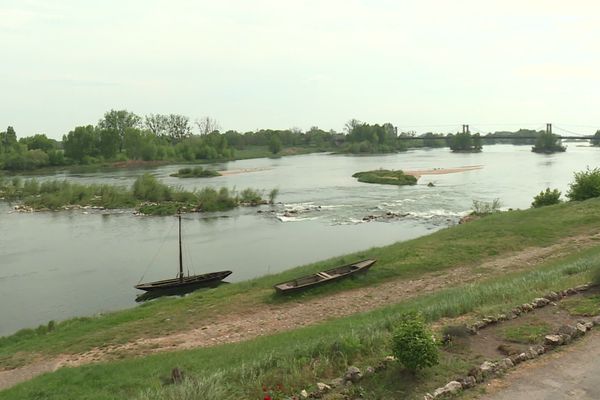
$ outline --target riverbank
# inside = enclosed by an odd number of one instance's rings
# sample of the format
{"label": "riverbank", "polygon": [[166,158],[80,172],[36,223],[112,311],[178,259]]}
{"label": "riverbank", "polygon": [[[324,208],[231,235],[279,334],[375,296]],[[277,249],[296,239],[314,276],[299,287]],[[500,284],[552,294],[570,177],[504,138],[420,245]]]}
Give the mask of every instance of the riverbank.
{"label": "riverbank", "polygon": [[[490,216],[466,225],[446,229],[429,236],[299,268],[276,275],[196,293],[183,299],[164,299],[133,309],[96,318],[70,321],[0,339],[0,360],[4,368],[28,365],[64,357],[89,361],[128,358],[183,346],[194,338],[199,339],[206,335],[206,343],[194,342],[196,347],[243,340],[297,327],[301,324],[312,324],[332,316],[342,316],[401,302],[400,309],[414,303],[401,303],[419,295],[442,296],[449,311],[436,311],[429,319],[472,312],[483,305],[487,307],[505,306],[520,297],[520,292],[513,297],[500,294],[492,298],[482,297],[479,303],[458,307],[449,305],[448,300],[463,292],[444,292],[467,282],[478,282],[492,276],[491,286],[500,274],[523,273],[549,258],[556,260],[569,254],[595,245],[594,237],[600,218],[600,202],[594,200],[581,203],[572,203],[535,210],[515,211]],[[220,363],[221,357],[229,357],[241,348],[220,347],[213,350],[195,350],[194,357],[188,358],[187,353],[171,353],[144,359],[144,373],[139,361],[125,362],[131,372],[118,379],[128,393],[140,393],[141,387],[155,387],[156,374],[168,372],[175,364],[196,374],[208,372],[195,361],[209,356],[213,357],[210,376],[221,368],[236,369],[237,362],[253,359],[259,366],[270,353],[289,367],[286,354],[309,354],[330,341],[341,343],[346,357],[354,358],[353,351],[364,352],[361,344],[354,350],[346,346],[363,337],[361,333],[347,334],[349,326],[363,326],[367,332],[399,311],[382,309],[372,315],[331,322],[298,332],[292,331],[281,336],[264,338],[241,345],[244,351],[227,362]],[[302,295],[284,299],[274,296],[270,285],[296,276],[325,268],[360,257],[373,257],[379,260],[377,266],[363,277],[316,290]],[[77,369],[63,369],[23,387],[47,392],[56,378],[68,383],[82,372]],[[118,363],[86,368],[87,373],[102,373],[104,382],[125,364]],[[60,393],[68,399],[73,388],[66,384]],[[585,279],[583,275],[575,273],[564,279],[574,281]],[[303,338],[301,348],[290,344],[299,334]],[[504,267],[497,265],[511,254],[516,257]],[[415,298],[416,303],[441,304],[437,301]],[[247,324],[235,325],[243,314],[249,317]],[[275,375],[260,378],[269,383],[277,381]],[[326,368],[341,368],[342,359]],[[564,284],[557,278],[545,286]],[[542,288],[529,287],[524,295]],[[269,374],[275,372],[264,366],[259,368]],[[112,398],[105,392],[95,398]],[[316,316],[318,319],[302,319],[301,316]],[[10,393],[30,393],[20,389]],[[397,284],[396,288],[384,286]],[[580,256],[592,256],[584,252]],[[276,320],[283,328],[277,328]]]}

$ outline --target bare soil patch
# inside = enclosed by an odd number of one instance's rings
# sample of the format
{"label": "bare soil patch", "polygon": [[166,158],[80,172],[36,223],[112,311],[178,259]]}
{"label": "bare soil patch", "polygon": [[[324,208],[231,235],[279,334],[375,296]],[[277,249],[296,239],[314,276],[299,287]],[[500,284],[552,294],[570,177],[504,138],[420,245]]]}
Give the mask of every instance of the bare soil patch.
{"label": "bare soil patch", "polygon": [[508,255],[503,255],[482,263],[474,272],[473,266],[462,266],[435,273],[426,274],[414,279],[401,279],[373,286],[346,291],[319,298],[276,305],[265,304],[254,309],[252,313],[227,314],[205,322],[202,327],[161,337],[141,338],[125,344],[98,348],[79,354],[66,354],[50,359],[41,360],[18,369],[0,371],[0,390],[29,379],[42,373],[52,371],[63,366],[73,367],[89,363],[127,357],[134,357],[159,352],[179,350],[243,341],[261,336],[289,330],[331,319],[371,310],[450,287],[474,282],[514,271],[527,270],[547,260],[560,257],[574,250],[592,246],[600,236],[581,235],[564,239],[554,245],[541,248],[530,248]]}

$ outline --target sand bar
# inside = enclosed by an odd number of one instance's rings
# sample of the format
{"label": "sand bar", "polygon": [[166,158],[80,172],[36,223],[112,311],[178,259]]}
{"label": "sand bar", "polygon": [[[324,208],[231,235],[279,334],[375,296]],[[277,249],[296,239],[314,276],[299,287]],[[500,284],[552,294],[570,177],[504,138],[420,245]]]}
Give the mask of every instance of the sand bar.
{"label": "sand bar", "polygon": [[404,171],[405,174],[413,176],[418,179],[423,175],[436,175],[465,172],[482,169],[484,167],[481,165],[475,165],[471,166],[466,166],[447,168],[437,168],[425,170],[420,170]]}
{"label": "sand bar", "polygon": [[263,171],[271,169],[272,168],[246,168],[244,169],[239,169],[225,170],[217,171],[223,176],[235,175],[239,174],[252,172]]}

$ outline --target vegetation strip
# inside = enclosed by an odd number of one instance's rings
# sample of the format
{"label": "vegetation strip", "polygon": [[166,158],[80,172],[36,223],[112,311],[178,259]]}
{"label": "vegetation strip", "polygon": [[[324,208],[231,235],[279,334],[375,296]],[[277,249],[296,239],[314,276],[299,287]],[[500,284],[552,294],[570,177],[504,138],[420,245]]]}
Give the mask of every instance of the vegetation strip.
{"label": "vegetation strip", "polygon": [[[66,181],[39,181],[35,179],[23,180],[19,178],[5,179],[0,178],[0,197],[8,201],[17,201],[22,202],[14,208],[21,211],[36,211],[61,210],[77,207],[88,207],[104,209],[135,208],[141,213],[147,215],[174,215],[179,209],[183,212],[204,212],[229,210],[242,205],[255,206],[269,202],[263,199],[260,191],[248,188],[238,193],[231,192],[228,188],[217,189],[206,187],[192,192],[170,187],[162,183],[150,174],[145,174],[137,178],[130,190],[120,186],[100,184],[85,185]],[[270,202],[274,201],[277,192],[276,188],[269,194]]]}
{"label": "vegetation strip", "polygon": [[212,177],[221,176],[220,172],[210,169],[205,169],[201,167],[196,167],[192,168],[185,168],[179,169],[177,173],[170,174],[170,176],[182,178],[193,178],[198,177],[196,178]]}

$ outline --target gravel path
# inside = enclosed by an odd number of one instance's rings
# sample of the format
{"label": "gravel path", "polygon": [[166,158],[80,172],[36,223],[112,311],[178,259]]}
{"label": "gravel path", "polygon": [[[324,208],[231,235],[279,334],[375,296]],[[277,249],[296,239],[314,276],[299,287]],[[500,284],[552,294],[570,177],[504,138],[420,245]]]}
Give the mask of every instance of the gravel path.
{"label": "gravel path", "polygon": [[502,378],[492,381],[487,389],[488,393],[478,399],[485,400],[561,400],[565,399],[588,400],[595,400],[600,399],[600,331],[595,330],[580,341],[561,351],[547,355],[533,362],[520,366]]}

